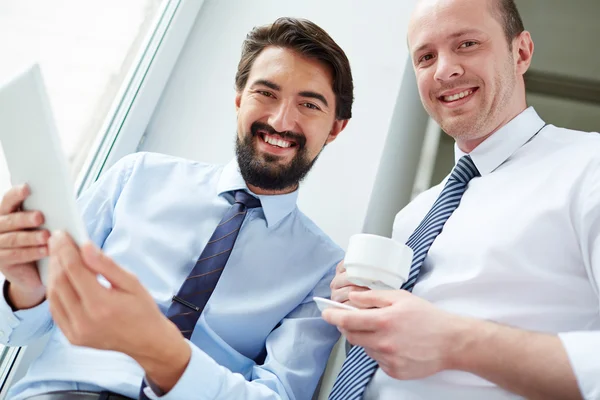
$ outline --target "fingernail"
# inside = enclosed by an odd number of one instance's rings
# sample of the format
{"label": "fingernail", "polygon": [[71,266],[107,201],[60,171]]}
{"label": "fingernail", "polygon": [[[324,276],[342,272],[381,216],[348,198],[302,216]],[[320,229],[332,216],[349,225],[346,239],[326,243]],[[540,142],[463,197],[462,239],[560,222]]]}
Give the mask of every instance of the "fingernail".
{"label": "fingernail", "polygon": [[35,212],[31,217],[31,222],[34,224],[40,224],[43,222],[43,218],[41,213],[37,212]]}
{"label": "fingernail", "polygon": [[37,236],[37,240],[39,244],[46,244],[47,242],[48,241],[46,232],[40,232]]}

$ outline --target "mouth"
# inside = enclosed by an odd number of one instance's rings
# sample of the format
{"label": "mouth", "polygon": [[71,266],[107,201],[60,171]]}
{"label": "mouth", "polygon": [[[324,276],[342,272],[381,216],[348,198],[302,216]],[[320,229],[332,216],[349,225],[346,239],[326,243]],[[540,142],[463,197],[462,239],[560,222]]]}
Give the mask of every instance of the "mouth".
{"label": "mouth", "polygon": [[259,130],[256,135],[256,136],[259,141],[259,146],[262,150],[274,155],[284,156],[290,153],[295,152],[298,147],[298,143],[294,140],[286,139],[277,134],[271,134],[263,130]]}
{"label": "mouth", "polygon": [[258,131],[258,135],[262,140],[262,141],[271,146],[282,148],[288,148],[293,147],[298,145],[294,140],[284,139],[278,135],[274,135],[267,133],[263,131]]}
{"label": "mouth", "polygon": [[447,106],[458,106],[464,104],[469,101],[478,90],[479,88],[475,87],[473,88],[465,89],[458,92],[446,94],[438,97],[438,100],[442,103]]}

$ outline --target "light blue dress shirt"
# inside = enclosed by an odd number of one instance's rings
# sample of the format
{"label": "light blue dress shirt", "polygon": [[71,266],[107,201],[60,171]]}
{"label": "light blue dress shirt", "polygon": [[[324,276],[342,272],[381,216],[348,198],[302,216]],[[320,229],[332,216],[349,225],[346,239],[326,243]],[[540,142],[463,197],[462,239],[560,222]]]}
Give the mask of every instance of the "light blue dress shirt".
{"label": "light blue dress shirt", "polygon": [[[338,330],[323,321],[312,296],[330,296],[329,284],[335,273],[335,266],[343,257],[343,252],[296,207],[297,192],[285,195],[259,197],[263,208],[249,210],[230,258],[214,292],[198,322],[190,342],[192,354],[188,367],[174,388],[160,399],[310,399],[333,346],[339,336]],[[91,239],[121,266],[135,274],[164,313],[233,199],[229,191],[247,188],[235,161],[221,167],[150,153],[136,153],[121,160],[79,198],[78,203]],[[8,398],[16,400],[42,392],[71,389],[100,391],[105,389],[137,399],[144,372],[134,360],[120,353],[73,346],[53,322],[46,302],[34,308],[13,313],[0,295],[0,331],[4,332],[2,343],[12,346],[26,345],[46,333],[51,336],[41,356],[33,362],[26,376],[12,388]],[[139,326],[140,331],[152,330],[152,326]],[[148,389],[152,398],[158,398]]]}

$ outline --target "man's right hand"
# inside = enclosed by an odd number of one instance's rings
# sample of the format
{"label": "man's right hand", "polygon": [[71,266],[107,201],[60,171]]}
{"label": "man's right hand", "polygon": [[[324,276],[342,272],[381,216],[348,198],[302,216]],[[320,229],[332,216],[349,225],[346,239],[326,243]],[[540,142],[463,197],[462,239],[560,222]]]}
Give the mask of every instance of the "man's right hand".
{"label": "man's right hand", "polygon": [[370,290],[368,287],[363,287],[355,285],[348,280],[346,270],[344,266],[344,261],[341,261],[336,268],[336,275],[332,281],[330,285],[331,291],[331,300],[356,306],[350,302],[349,297],[349,293],[354,292],[360,292]]}
{"label": "man's right hand", "polygon": [[11,188],[4,196],[0,204],[0,271],[9,283],[8,292],[9,301],[15,309],[24,309],[34,307],[45,300],[45,288],[42,283],[35,262],[49,255],[47,245],[50,234],[47,230],[38,229],[44,222],[44,215],[39,211],[22,211],[21,207],[24,201],[30,194],[30,190],[27,184]]}

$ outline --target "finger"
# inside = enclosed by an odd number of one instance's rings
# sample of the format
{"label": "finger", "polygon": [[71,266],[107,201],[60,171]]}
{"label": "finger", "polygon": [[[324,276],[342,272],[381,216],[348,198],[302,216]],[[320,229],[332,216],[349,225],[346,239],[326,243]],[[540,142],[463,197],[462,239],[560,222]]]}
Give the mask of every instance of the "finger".
{"label": "finger", "polygon": [[96,246],[92,242],[88,242],[82,245],[81,250],[83,259],[90,269],[96,273],[101,275],[111,284],[112,288],[123,290],[130,293],[135,293],[141,286],[138,280],[134,275],[117,265],[111,258],[106,255]]}
{"label": "finger", "polygon": [[352,331],[373,332],[378,330],[381,326],[386,317],[386,316],[381,309],[351,310],[346,310],[330,308],[323,311],[322,316],[325,321],[345,331]]}
{"label": "finger", "polygon": [[348,286],[353,285],[350,281],[348,281],[346,272],[338,272],[332,280],[330,286],[332,290]]}
{"label": "finger", "polygon": [[397,302],[402,300],[411,295],[410,293],[404,290],[371,290],[360,292],[356,291],[349,294],[349,300],[359,308],[380,308],[387,307]]}
{"label": "finger", "polygon": [[339,262],[336,267],[336,274],[344,273],[346,270],[344,266],[344,260],[343,260]]}
{"label": "finger", "polygon": [[390,358],[394,356],[388,353],[374,350],[371,348],[365,347],[365,351],[368,356],[372,359],[376,361],[381,366],[389,366],[390,360]]}
{"label": "finger", "polygon": [[5,215],[0,215],[0,233],[10,232],[41,227],[44,222],[43,214],[39,211],[26,211],[22,212],[16,212]]}
{"label": "finger", "polygon": [[70,337],[72,332],[70,321],[67,315],[61,302],[57,297],[52,298],[48,297],[49,306],[49,310],[55,323],[59,327],[66,337]]}
{"label": "finger", "polygon": [[3,233],[0,234],[0,248],[19,248],[37,246],[43,246],[47,245],[50,234],[49,232],[45,230],[39,231],[22,231]]}
{"label": "finger", "polygon": [[70,322],[61,300],[57,293],[57,289],[60,285],[59,276],[62,272],[60,266],[59,266],[55,257],[50,257],[48,279],[48,283],[46,293],[47,300],[49,305],[49,309],[55,322],[68,338],[70,331]]}
{"label": "finger", "polygon": [[370,290],[371,289],[363,287],[355,286],[347,286],[339,289],[333,290],[332,289],[331,300],[336,301],[342,303],[350,302],[349,297],[350,292],[358,292]]}
{"label": "finger", "polygon": [[370,350],[371,347],[375,345],[380,338],[379,337],[376,332],[354,331],[350,331],[342,329],[340,330],[343,335],[351,344],[365,348],[365,350]]}
{"label": "finger", "polygon": [[0,215],[10,214],[18,210],[21,206],[23,202],[30,194],[29,186],[25,184],[13,187],[5,193],[0,204]]}
{"label": "finger", "polygon": [[8,265],[11,266],[19,264],[24,264],[39,260],[48,256],[49,252],[47,246],[37,246],[35,247],[18,248],[10,249],[0,249],[0,264]]}
{"label": "finger", "polygon": [[386,372],[393,370],[392,365],[390,358],[393,357],[391,354],[383,352],[376,351],[371,349],[365,348],[365,351],[370,358],[374,360],[378,363],[379,367]]}
{"label": "finger", "polygon": [[48,297],[50,302],[55,302],[59,304],[61,308],[60,312],[62,312],[68,320],[69,325],[78,320],[82,317],[81,306],[82,302],[74,288],[67,273],[58,261],[56,257],[52,256],[50,260],[50,267],[48,291]]}
{"label": "finger", "polygon": [[85,309],[89,312],[93,312],[93,306],[102,302],[102,295],[105,289],[98,281],[95,273],[86,266],[81,256],[80,251],[69,235],[63,232],[53,233],[49,241],[50,254],[56,261],[62,270],[65,271],[68,278],[80,299]]}
{"label": "finger", "polygon": [[55,288],[56,296],[62,305],[62,307],[69,320],[71,325],[75,324],[77,321],[81,321],[85,317],[85,313],[83,309],[83,302],[77,293],[71,281],[65,272]]}

